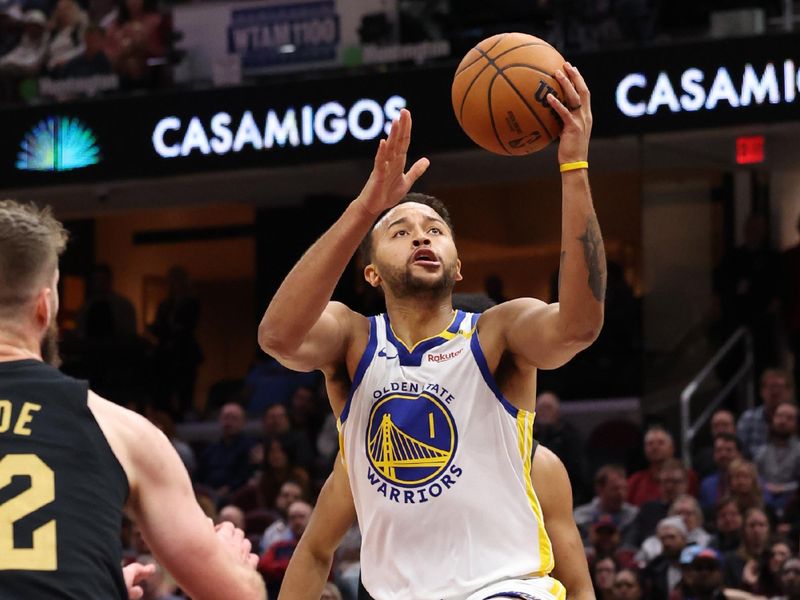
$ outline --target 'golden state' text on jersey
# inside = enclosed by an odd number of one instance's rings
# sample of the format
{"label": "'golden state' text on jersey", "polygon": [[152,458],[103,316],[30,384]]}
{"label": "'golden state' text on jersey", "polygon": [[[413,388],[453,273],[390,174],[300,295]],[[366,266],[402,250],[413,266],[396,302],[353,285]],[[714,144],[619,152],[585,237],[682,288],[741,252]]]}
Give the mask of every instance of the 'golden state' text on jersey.
{"label": "'golden state' text on jersey", "polygon": [[341,442],[362,535],[361,561],[364,586],[378,600],[433,600],[462,598],[491,583],[505,579],[544,576],[553,569],[553,556],[530,475],[534,413],[516,409],[504,398],[488,368],[475,328],[480,315],[457,311],[448,329],[409,348],[393,334],[387,314],[371,318],[369,341],[355,373],[350,397],[340,417]]}

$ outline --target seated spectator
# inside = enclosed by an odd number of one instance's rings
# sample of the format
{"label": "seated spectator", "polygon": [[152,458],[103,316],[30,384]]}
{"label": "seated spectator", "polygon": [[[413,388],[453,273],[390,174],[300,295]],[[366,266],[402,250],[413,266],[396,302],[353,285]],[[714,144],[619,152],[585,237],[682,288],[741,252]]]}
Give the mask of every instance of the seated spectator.
{"label": "seated spectator", "polygon": [[672,592],[679,584],[682,578],[682,573],[679,562],[681,553],[685,547],[688,533],[681,517],[673,516],[661,520],[656,529],[656,533],[662,545],[662,553],[647,564],[643,572],[646,591],[645,597],[649,600],[667,600]]}
{"label": "seated spectator", "polygon": [[296,501],[304,499],[302,486],[295,481],[286,481],[281,487],[280,491],[274,503],[271,507],[277,515],[276,520],[266,528],[262,536],[258,549],[261,554],[275,542],[287,540],[291,539],[291,532],[288,526],[288,520],[287,511],[289,506]]}
{"label": "seated spectator", "polygon": [[88,15],[81,8],[76,0],[57,0],[51,21],[51,29],[46,64],[46,69],[49,73],[57,75],[68,62],[82,54],[85,50],[84,41],[84,32],[88,24]]}
{"label": "seated spectator", "polygon": [[762,374],[760,381],[759,394],[762,405],[746,410],[739,418],[737,425],[737,434],[748,457],[753,457],[760,446],[767,443],[770,423],[774,412],[778,405],[784,402],[790,402],[794,400],[794,391],[791,376],[787,371],[780,369],[766,369]]}
{"label": "seated spectator", "polygon": [[266,438],[263,466],[260,473],[255,476],[255,483],[259,492],[260,505],[269,507],[274,505],[284,483],[291,481],[297,482],[301,486],[304,497],[309,497],[309,487],[310,479],[307,471],[303,468],[294,463],[294,458],[282,438]]}
{"label": "seated spectator", "polygon": [[717,550],[699,545],[687,546],[681,553],[680,562],[682,570],[682,581],[669,597],[669,600],[726,600],[727,598],[723,587],[722,560]]}
{"label": "seated spectator", "polygon": [[701,446],[697,447],[692,454],[692,462],[694,467],[703,478],[713,473],[718,469],[713,459],[714,450],[713,445],[714,440],[721,434],[731,435],[735,436],[736,432],[736,423],[734,414],[730,411],[726,409],[719,409],[713,412],[709,424],[711,445]]}
{"label": "seated spectator", "polygon": [[780,578],[781,569],[785,561],[791,557],[792,553],[786,540],[776,539],[770,543],[766,552],[757,560],[749,560],[744,568],[742,578],[742,585],[744,589],[755,594],[771,597],[778,595],[781,591]]}
{"label": "seated spectator", "polygon": [[626,475],[624,468],[618,465],[605,465],[598,470],[594,479],[595,497],[588,503],[574,508],[574,517],[585,545],[589,545],[589,535],[592,524],[603,515],[609,515],[613,519],[620,531],[622,539],[627,542],[630,538],[632,527],[638,511],[636,507],[625,502],[627,488]]}
{"label": "seated spectator", "polygon": [[543,392],[536,397],[536,417],[534,427],[534,436],[540,443],[553,451],[561,460],[564,464],[571,482],[576,503],[584,501],[588,494],[584,488],[584,481],[586,477],[586,467],[584,457],[582,437],[577,429],[570,423],[563,420],[561,416],[559,397],[551,392]]}
{"label": "seated spectator", "polygon": [[643,503],[640,507],[634,525],[633,545],[640,546],[649,536],[654,535],[657,524],[668,515],[669,508],[676,498],[687,493],[687,471],[683,463],[676,459],[672,458],[662,463],[656,479],[658,483],[658,497],[654,500]]}
{"label": "seated spectator", "polygon": [[[628,502],[636,506],[640,506],[646,502],[659,499],[660,493],[660,484],[658,480],[658,475],[664,462],[674,458],[674,441],[670,433],[660,426],[651,426],[645,434],[644,445],[645,458],[650,465],[646,468],[634,473],[628,478]],[[689,493],[696,496],[699,488],[697,474],[690,469],[687,474],[688,488]]]}
{"label": "seated spectator", "polygon": [[329,410],[328,410],[320,431],[317,437],[316,444],[316,448],[318,456],[317,465],[317,473],[321,476],[332,471],[334,461],[339,451],[339,436],[336,416]]}
{"label": "seated spectator", "polygon": [[714,513],[715,525],[715,532],[709,544],[724,554],[726,552],[737,549],[741,543],[741,530],[743,522],[743,517],[736,500],[731,497],[726,497],[719,500],[716,505]]}
{"label": "seated spectator", "polygon": [[358,523],[354,522],[346,533],[334,554],[333,566],[334,578],[336,583],[346,600],[357,600],[360,577],[360,567],[361,535]]}
{"label": "seated spectator", "polygon": [[84,33],[84,52],[64,65],[60,72],[61,76],[75,78],[109,74],[113,73],[111,64],[104,50],[105,44],[105,32],[99,25],[89,24]]}
{"label": "seated spectator", "polygon": [[[699,504],[695,498],[686,494],[677,497],[670,506],[668,516],[678,516],[682,518],[687,529],[687,545],[707,546],[711,542],[712,536],[703,527],[703,514]],[[641,563],[647,563],[661,553],[662,549],[661,543],[657,536],[653,535],[644,540],[639,551],[636,556],[636,560]]]}
{"label": "seated spectator", "polygon": [[17,46],[0,58],[0,74],[10,75],[18,77],[30,77],[38,74],[45,60],[48,47],[48,38],[46,34],[47,20],[43,12],[39,10],[27,10],[22,17],[21,21],[24,27],[22,36]]}
{"label": "seated spectator", "polygon": [[800,440],[797,435],[797,407],[794,403],[783,402],[777,406],[773,413],[768,440],[766,444],[757,450],[754,459],[760,478],[764,483],[766,503],[778,514],[782,513],[793,493],[797,490],[800,477]]}
{"label": "seated spectator", "polygon": [[201,458],[196,475],[196,481],[213,489],[217,497],[218,502],[225,499],[248,481],[253,471],[250,454],[255,442],[246,436],[243,431],[245,420],[244,410],[239,404],[229,403],[222,407],[219,418],[221,429],[221,438],[207,447]]}
{"label": "seated spectator", "polygon": [[[290,398],[288,409],[291,430],[304,435],[306,439],[303,445],[306,449],[315,459],[314,452],[317,438],[322,427],[325,413],[329,404],[322,405],[319,401],[315,388],[309,385],[301,385],[295,389]],[[310,469],[312,465],[303,465]]]}
{"label": "seated spectator", "polygon": [[289,526],[292,536],[290,540],[276,542],[269,547],[261,557],[258,564],[258,569],[264,577],[267,587],[268,597],[277,598],[284,577],[293,553],[309,522],[313,509],[311,505],[303,501],[296,501],[290,505],[287,512]]}
{"label": "seated spectator", "polygon": [[292,459],[293,463],[308,472],[314,466],[314,449],[311,441],[303,432],[294,430],[291,427],[287,408],[281,404],[276,404],[267,408],[262,420],[265,442],[274,439],[279,439]]}
{"label": "seated spectator", "polygon": [[618,527],[612,517],[608,515],[602,515],[592,525],[589,537],[589,545],[585,550],[589,564],[605,558],[612,558],[616,564],[622,567],[634,567],[634,549],[623,547]]}
{"label": "seated spectator", "polygon": [[614,600],[613,584],[617,571],[617,566],[612,557],[606,557],[598,560],[593,563],[590,563],[591,567],[593,587],[597,600]]}
{"label": "seated spectator", "polygon": [[786,560],[783,564],[780,574],[780,578],[783,594],[773,600],[800,600],[800,559],[793,557]]}
{"label": "seated spectator", "polygon": [[770,525],[766,514],[761,508],[751,508],[745,513],[740,546],[735,550],[727,552],[724,556],[724,578],[726,585],[736,588],[741,588],[743,584],[745,566],[751,561],[758,563],[766,550],[770,534]]}
{"label": "seated spectator", "polygon": [[700,485],[699,500],[704,511],[710,512],[719,499],[727,495],[727,478],[725,474],[730,464],[734,459],[742,458],[740,442],[735,435],[728,433],[720,433],[715,436],[713,443],[713,458],[715,469],[702,480]]}
{"label": "seated spectator", "polygon": [[223,506],[219,511],[216,521],[217,524],[228,522],[232,523],[235,527],[243,531],[246,531],[246,522],[244,512],[238,507],[229,503],[229,505]]}
{"label": "seated spectator", "polygon": [[615,576],[613,581],[612,588],[613,595],[611,596],[613,600],[643,600],[643,592],[642,585],[636,571],[632,569],[621,569]]}
{"label": "seated spectator", "polygon": [[257,347],[252,364],[245,378],[247,402],[247,412],[250,417],[258,417],[264,415],[266,409],[274,404],[288,405],[293,392],[298,386],[313,386],[318,379],[317,373],[305,373],[293,371],[285,367]]}
{"label": "seated spectator", "polygon": [[108,27],[106,51],[115,69],[126,86],[136,87],[149,84],[148,59],[165,57],[166,51],[166,42],[162,33],[163,17],[156,9],[155,0],[120,0],[117,19]]}
{"label": "seated spectator", "polygon": [[338,587],[333,583],[327,582],[324,587],[321,595],[319,600],[343,600],[342,595]]}
{"label": "seated spectator", "polygon": [[729,491],[729,495],[736,501],[742,514],[746,513],[749,508],[764,508],[764,495],[758,478],[758,474],[755,466],[752,462],[742,459],[734,459],[729,465],[727,473],[727,483]]}

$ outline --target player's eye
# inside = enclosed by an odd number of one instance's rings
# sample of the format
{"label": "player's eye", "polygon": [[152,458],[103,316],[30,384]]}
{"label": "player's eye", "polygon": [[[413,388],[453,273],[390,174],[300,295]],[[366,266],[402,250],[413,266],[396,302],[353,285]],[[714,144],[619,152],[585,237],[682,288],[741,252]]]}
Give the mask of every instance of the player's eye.
{"label": "player's eye", "polygon": [[438,235],[442,233],[442,231],[437,227],[433,227],[429,229],[429,232]]}
{"label": "player's eye", "polygon": [[392,237],[396,237],[403,236],[407,234],[407,231],[402,229],[401,230],[397,230],[393,235]]}

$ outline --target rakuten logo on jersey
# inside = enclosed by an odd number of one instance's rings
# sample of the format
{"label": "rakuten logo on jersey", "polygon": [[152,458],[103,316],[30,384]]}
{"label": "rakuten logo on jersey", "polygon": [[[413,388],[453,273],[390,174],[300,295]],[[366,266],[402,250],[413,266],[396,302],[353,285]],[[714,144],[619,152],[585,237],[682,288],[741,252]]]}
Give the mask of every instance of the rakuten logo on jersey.
{"label": "rakuten logo on jersey", "polygon": [[463,348],[456,351],[451,352],[447,353],[433,354],[428,354],[428,362],[432,362],[439,363],[447,361],[456,357],[462,353]]}
{"label": "rakuten logo on jersey", "polygon": [[348,107],[336,101],[326,102],[318,106],[306,105],[298,108],[290,107],[281,112],[270,108],[260,113],[246,109],[237,119],[225,111],[217,112],[207,121],[196,115],[183,119],[177,116],[167,116],[156,123],[151,136],[153,149],[162,158],[186,157],[193,153],[222,155],[249,150],[265,150],[280,147],[310,146],[316,143],[335,145],[348,136],[358,141],[370,141],[388,133],[392,122],[406,105],[406,99],[395,94],[381,104],[377,100],[366,98],[358,100]]}
{"label": "rakuten logo on jersey", "polygon": [[622,78],[616,88],[616,106],[625,116],[634,118],[656,114],[660,109],[675,113],[683,112],[714,111],[721,103],[737,109],[753,105],[793,103],[800,88],[800,73],[793,60],[787,59],[781,64],[768,63],[760,68],[748,63],[738,71],[721,66],[715,70],[704,71],[698,68],[688,68],[677,78],[671,78],[664,70],[653,79],[642,73],[631,73]]}

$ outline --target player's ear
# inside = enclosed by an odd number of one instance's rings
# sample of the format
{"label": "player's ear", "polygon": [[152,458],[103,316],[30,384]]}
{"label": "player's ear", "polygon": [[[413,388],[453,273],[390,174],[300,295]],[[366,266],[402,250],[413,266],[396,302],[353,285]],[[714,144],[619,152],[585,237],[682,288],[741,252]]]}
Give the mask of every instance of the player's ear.
{"label": "player's ear", "polygon": [[381,278],[374,264],[370,263],[364,269],[364,276],[366,281],[374,288],[378,288],[381,282]]}
{"label": "player's ear", "polygon": [[461,274],[461,266],[462,264],[459,258],[458,260],[457,258],[456,262],[455,281],[459,281],[463,280],[463,276]]}
{"label": "player's ear", "polygon": [[45,328],[50,324],[53,314],[53,297],[52,299],[53,290],[48,287],[41,288],[37,294],[35,308],[35,318],[38,326]]}

